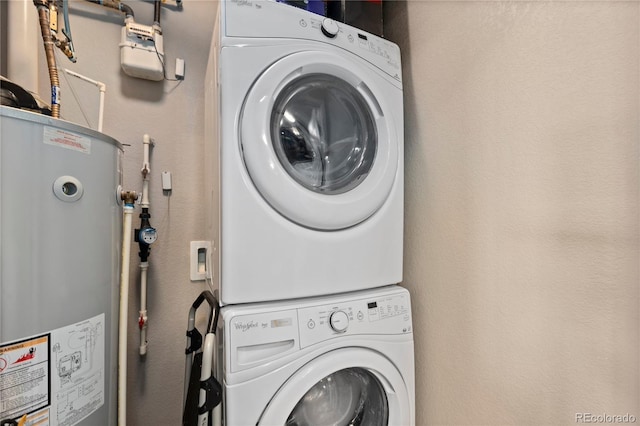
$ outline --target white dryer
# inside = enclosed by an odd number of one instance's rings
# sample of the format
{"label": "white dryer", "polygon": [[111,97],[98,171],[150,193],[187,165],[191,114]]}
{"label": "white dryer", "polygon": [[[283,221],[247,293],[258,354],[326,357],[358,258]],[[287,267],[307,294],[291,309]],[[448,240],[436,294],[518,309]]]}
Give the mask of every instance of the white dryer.
{"label": "white dryer", "polygon": [[214,288],[219,286],[222,305],[295,298],[351,291],[398,283],[402,278],[403,204],[403,100],[399,49],[395,44],[359,30],[288,5],[272,1],[239,0],[217,2],[218,16],[207,69],[205,164],[206,183]]}
{"label": "white dryer", "polygon": [[378,289],[295,301],[222,307],[217,335],[218,347],[217,376],[223,387],[222,417],[225,425],[264,425],[406,426],[415,425],[415,392],[412,324],[409,293],[399,286],[389,286]]}

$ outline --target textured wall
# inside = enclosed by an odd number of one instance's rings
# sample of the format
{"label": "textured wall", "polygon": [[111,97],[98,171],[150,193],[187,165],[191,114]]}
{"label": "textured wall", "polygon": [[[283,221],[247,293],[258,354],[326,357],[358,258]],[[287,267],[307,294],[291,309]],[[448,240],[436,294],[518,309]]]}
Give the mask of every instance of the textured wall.
{"label": "textured wall", "polygon": [[639,359],[639,180],[640,18],[638,2],[445,2],[413,1],[386,3],[385,34],[402,46],[405,79],[406,145],[405,285],[412,291],[415,314],[418,424],[473,425],[576,424],[576,413],[620,415],[631,414],[640,422]]}
{"label": "textured wall", "polygon": [[[184,364],[185,332],[189,307],[204,286],[189,280],[189,241],[203,239],[204,213],[201,204],[203,189],[203,136],[204,74],[213,27],[213,8],[210,1],[186,1],[181,11],[167,3],[162,12],[162,23],[168,75],[172,79],[176,56],[185,59],[186,77],[183,82],[153,82],[129,77],[121,71],[119,46],[123,15],[86,2],[72,2],[71,26],[78,57],[75,66],[59,55],[59,64],[107,84],[104,124],[104,132],[126,144],[123,165],[125,189],[141,190],[142,136],[147,132],[155,139],[156,145],[152,152],[151,197],[151,224],[158,229],[159,240],[151,247],[148,300],[149,319],[148,338],[148,353],[144,360],[138,356],[139,334],[137,323],[139,304],[139,262],[137,246],[132,249],[129,315],[128,398],[128,424],[135,426],[172,426],[181,424]],[[93,85],[62,76],[62,116],[69,120],[94,128],[97,122],[98,93]],[[135,11],[137,23],[152,25],[153,2],[127,1]],[[163,195],[160,181],[161,171],[172,171],[174,188],[170,197]],[[40,73],[41,93],[44,98],[49,91],[47,74],[44,67]],[[139,207],[135,207],[134,226],[139,226]],[[33,7],[35,24],[37,8]]]}
{"label": "textured wall", "polygon": [[[640,280],[638,239],[639,39],[640,16],[637,2],[392,2],[386,2],[386,34],[400,44],[404,54],[407,152],[405,284],[413,292],[416,338],[418,424],[494,425],[499,424],[575,424],[576,413],[634,414],[640,421],[638,284]],[[120,16],[93,5],[73,1],[72,27],[79,58],[78,65],[60,64],[107,83],[105,132],[127,144],[124,164],[125,188],[140,189],[141,135],[149,132],[158,142],[153,154],[152,221],[161,234],[151,257],[149,300],[149,353],[143,362],[137,356],[137,256],[133,253],[129,369],[129,423],[133,425],[178,425],[181,410],[184,332],[188,305],[203,287],[188,281],[188,242],[200,238],[205,214],[199,207],[202,176],[202,82],[213,18],[208,1],[186,1],[184,11],[163,10],[165,44],[170,72],[176,55],[185,59],[187,76],[182,84],[147,82],[126,77],[119,68]],[[98,96],[91,86],[72,82],[93,126]],[[63,116],[86,125],[73,96],[63,80]],[[172,170],[175,188],[170,198],[160,193],[159,172]],[[151,2],[131,2],[140,23],[151,23]],[[47,94],[46,73],[40,91]]]}

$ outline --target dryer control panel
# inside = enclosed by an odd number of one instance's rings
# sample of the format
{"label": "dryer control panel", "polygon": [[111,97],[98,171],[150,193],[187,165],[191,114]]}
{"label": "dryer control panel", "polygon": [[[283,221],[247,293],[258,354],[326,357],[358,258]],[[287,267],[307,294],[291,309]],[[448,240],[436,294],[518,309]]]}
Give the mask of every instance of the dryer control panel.
{"label": "dryer control panel", "polygon": [[[400,50],[396,44],[377,36],[340,22],[291,6],[271,0],[230,0],[222,2],[223,24],[224,22],[223,34],[226,38],[223,42],[224,47],[234,45],[233,38],[294,39],[322,42],[339,47],[356,55],[377,67],[390,76],[400,84],[402,80]],[[238,45],[244,44],[238,40]]]}

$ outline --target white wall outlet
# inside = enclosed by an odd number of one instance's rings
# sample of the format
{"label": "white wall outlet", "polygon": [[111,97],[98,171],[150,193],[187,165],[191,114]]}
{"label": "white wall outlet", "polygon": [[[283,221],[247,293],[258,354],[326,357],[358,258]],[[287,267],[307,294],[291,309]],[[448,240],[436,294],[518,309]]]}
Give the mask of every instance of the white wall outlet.
{"label": "white wall outlet", "polygon": [[212,277],[211,264],[210,260],[211,252],[211,241],[191,241],[190,246],[190,277],[191,281],[198,281],[205,280]]}

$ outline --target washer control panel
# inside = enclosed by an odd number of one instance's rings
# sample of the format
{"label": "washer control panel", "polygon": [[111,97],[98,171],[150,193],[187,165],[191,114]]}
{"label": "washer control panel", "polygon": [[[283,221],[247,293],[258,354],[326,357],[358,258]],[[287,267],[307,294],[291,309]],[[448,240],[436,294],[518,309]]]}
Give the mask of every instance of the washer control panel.
{"label": "washer control panel", "polygon": [[385,288],[375,289],[364,292],[364,296],[355,293],[281,302],[268,302],[263,304],[227,305],[221,309],[220,315],[225,361],[229,371],[236,372],[257,368],[268,368],[286,358],[294,355],[303,348],[329,341],[346,337],[346,342],[351,342],[351,336],[356,340],[360,335],[364,339],[368,336],[406,336],[407,340],[412,338],[412,323],[409,291],[396,285]]}
{"label": "washer control panel", "polygon": [[303,308],[298,309],[298,313],[300,337],[300,346],[305,347],[326,340],[346,335],[372,335],[407,334],[412,332],[412,327],[409,296],[403,292],[384,296],[351,300],[347,302],[322,305]]}

